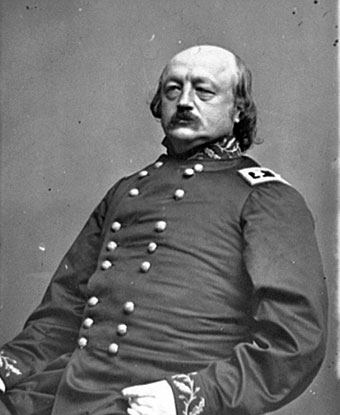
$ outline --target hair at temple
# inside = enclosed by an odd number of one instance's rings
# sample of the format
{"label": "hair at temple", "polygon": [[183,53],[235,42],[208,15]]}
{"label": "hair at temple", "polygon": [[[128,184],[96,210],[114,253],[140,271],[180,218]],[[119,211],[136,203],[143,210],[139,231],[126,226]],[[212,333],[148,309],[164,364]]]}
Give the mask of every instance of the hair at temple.
{"label": "hair at temple", "polygon": [[[238,78],[237,82],[234,86],[234,90],[235,108],[241,109],[239,122],[234,124],[234,137],[238,140],[241,150],[244,151],[248,149],[252,144],[260,143],[262,141],[256,139],[257,127],[256,129],[257,117],[257,111],[256,106],[251,94],[252,90],[252,76],[250,71],[246,66],[240,57],[234,54],[238,70]],[[162,79],[162,74],[159,81],[157,90],[150,104],[150,109],[154,117],[161,120],[161,101]]]}

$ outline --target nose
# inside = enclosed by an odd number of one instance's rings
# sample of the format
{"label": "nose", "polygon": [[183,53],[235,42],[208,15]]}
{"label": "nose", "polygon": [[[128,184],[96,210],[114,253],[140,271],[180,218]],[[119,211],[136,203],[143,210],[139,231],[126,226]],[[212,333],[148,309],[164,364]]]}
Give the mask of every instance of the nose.
{"label": "nose", "polygon": [[190,87],[191,86],[184,86],[182,90],[181,94],[177,103],[177,106],[181,108],[189,109],[193,108],[193,100],[192,91]]}

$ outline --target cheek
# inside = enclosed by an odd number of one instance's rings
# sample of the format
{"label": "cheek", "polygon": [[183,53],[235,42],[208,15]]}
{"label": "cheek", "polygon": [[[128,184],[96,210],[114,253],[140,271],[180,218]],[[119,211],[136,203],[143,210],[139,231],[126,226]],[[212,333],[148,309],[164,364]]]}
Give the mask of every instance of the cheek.
{"label": "cheek", "polygon": [[162,122],[168,122],[176,110],[176,107],[171,103],[167,101],[163,101],[161,105]]}
{"label": "cheek", "polygon": [[224,134],[228,134],[232,131],[233,127],[233,121],[230,116],[230,115],[227,110],[216,110],[212,112],[211,112],[207,118],[206,119],[207,123],[206,124],[209,129],[210,130],[215,134],[219,135]]}
{"label": "cheek", "polygon": [[222,110],[219,108],[208,108],[210,109],[205,111],[205,115],[204,117],[208,123],[212,125],[219,126],[224,125],[229,118],[227,112]]}
{"label": "cheek", "polygon": [[232,104],[231,106],[223,106],[216,108],[212,111],[210,113],[211,119],[215,120],[216,123],[227,125],[233,124],[233,117],[234,113]]}

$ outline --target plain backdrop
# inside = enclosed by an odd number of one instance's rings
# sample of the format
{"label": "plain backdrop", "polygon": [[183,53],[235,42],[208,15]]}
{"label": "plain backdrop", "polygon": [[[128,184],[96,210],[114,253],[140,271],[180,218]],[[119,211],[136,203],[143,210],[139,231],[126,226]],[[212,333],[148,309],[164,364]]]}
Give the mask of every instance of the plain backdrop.
{"label": "plain backdrop", "polygon": [[317,378],[301,397],[278,413],[282,415],[337,415],[340,403],[340,385],[336,378],[337,344],[337,247],[336,243],[338,140],[337,77],[338,33],[337,2],[333,0],[82,0],[1,0],[1,167],[1,204],[0,343],[9,340],[20,330],[29,312],[37,305],[48,282],[62,257],[99,201],[118,178],[136,171],[155,159],[163,150],[161,145],[162,133],[160,126],[152,117],[148,107],[162,68],[175,53],[194,44],[216,44],[230,49],[240,55],[250,66],[254,77],[254,94],[259,110],[259,134],[264,143],[248,152],[265,166],[277,171],[303,194],[313,212],[330,295],[330,336],[326,360]]}

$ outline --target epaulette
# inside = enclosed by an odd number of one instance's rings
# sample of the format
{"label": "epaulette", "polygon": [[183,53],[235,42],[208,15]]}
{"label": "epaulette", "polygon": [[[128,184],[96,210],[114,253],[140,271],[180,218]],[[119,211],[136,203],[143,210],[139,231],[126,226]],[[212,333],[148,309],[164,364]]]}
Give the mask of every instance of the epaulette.
{"label": "epaulette", "polygon": [[287,181],[282,178],[281,176],[270,169],[262,167],[249,167],[251,168],[246,168],[238,170],[238,172],[245,181],[252,186],[264,183],[271,182],[280,182],[285,184],[290,185]]}

